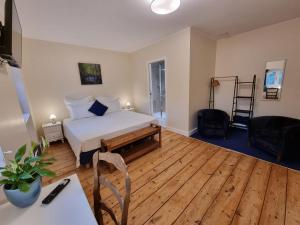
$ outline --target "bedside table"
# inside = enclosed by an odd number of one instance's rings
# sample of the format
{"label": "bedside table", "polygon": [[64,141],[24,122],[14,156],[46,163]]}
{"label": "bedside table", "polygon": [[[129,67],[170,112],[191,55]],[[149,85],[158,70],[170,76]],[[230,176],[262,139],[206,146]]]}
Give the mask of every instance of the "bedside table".
{"label": "bedside table", "polygon": [[131,108],[124,108],[122,109],[126,111],[130,111],[134,112],[135,110],[135,108],[133,107],[129,107]]}
{"label": "bedside table", "polygon": [[54,125],[53,123],[49,123],[42,125],[42,126],[46,140],[48,140],[49,143],[52,142],[60,140],[64,143],[64,138],[62,130],[62,123],[58,121]]}

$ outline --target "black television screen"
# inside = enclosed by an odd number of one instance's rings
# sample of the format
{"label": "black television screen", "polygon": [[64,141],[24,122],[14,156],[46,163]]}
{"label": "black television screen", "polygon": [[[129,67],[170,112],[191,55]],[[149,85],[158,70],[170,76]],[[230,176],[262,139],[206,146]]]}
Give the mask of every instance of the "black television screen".
{"label": "black television screen", "polygon": [[4,59],[6,59],[11,66],[21,67],[22,63],[22,30],[15,3],[13,0],[6,0],[5,5],[5,13],[4,11],[5,19],[4,26],[1,31],[1,37],[0,56]]}

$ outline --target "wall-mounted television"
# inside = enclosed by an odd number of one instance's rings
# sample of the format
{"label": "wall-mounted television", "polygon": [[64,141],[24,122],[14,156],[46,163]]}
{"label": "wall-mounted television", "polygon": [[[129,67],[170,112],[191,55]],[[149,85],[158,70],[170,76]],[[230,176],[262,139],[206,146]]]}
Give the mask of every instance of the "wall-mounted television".
{"label": "wall-mounted television", "polygon": [[22,63],[22,30],[16,7],[14,0],[6,0],[5,3],[4,21],[4,25],[5,26],[1,25],[0,38],[0,57],[3,59],[7,60],[10,65],[16,67],[21,67]]}

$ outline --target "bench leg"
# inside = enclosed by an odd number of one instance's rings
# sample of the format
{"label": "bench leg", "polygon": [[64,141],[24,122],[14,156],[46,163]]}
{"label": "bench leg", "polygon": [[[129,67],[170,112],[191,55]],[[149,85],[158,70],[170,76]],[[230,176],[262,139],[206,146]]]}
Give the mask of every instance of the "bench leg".
{"label": "bench leg", "polygon": [[159,133],[159,146],[161,149],[162,143],[161,130],[161,128],[160,126]]}

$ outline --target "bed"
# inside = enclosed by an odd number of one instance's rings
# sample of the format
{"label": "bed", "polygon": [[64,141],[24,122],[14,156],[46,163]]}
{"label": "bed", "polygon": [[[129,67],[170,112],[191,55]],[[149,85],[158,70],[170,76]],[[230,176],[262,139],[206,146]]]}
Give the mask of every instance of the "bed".
{"label": "bed", "polygon": [[70,145],[76,157],[76,166],[78,167],[82,164],[87,164],[91,156],[95,151],[101,147],[101,139],[106,139],[115,137],[135,130],[149,126],[152,123],[157,123],[155,118],[151,116],[139,113],[124,110],[120,110],[122,111],[113,112],[100,116],[80,119],[76,120],[66,119],[63,122],[64,134]]}

